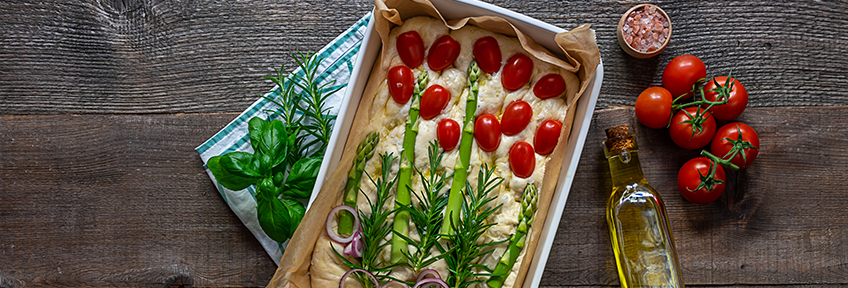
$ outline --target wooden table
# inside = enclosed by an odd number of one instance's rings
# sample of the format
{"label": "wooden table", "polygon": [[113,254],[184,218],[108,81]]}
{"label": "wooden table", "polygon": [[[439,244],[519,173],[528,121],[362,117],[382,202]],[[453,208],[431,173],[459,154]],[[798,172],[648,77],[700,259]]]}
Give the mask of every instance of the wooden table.
{"label": "wooden table", "polygon": [[[277,267],[214,189],[194,148],[216,132],[272,85],[262,78],[282,63],[292,68],[291,52],[317,50],[372,8],[370,0],[292,1],[233,1],[47,0],[0,2],[0,198],[0,287],[67,286],[265,286]],[[689,204],[678,194],[675,180],[678,167],[698,153],[675,148],[665,131],[637,126],[645,175],[665,197],[685,279],[689,286],[782,285],[840,286],[848,284],[848,156],[848,117],[848,76],[848,3],[776,1],[672,1],[659,3],[671,16],[675,31],[670,45],[660,56],[643,61],[626,55],[615,41],[615,27],[622,13],[636,2],[499,0],[494,3],[567,29],[582,23],[593,23],[605,66],[605,78],[591,128],[542,283],[542,287],[619,285],[603,213],[611,178],[601,150],[602,128],[634,121],[633,107],[637,94],[647,87],[660,84],[661,69],[674,56],[690,53],[705,61],[710,76],[733,72],[750,91],[749,109],[738,119],[756,128],[763,142],[756,164],[742,172],[730,173],[728,186],[720,201],[706,205]]]}

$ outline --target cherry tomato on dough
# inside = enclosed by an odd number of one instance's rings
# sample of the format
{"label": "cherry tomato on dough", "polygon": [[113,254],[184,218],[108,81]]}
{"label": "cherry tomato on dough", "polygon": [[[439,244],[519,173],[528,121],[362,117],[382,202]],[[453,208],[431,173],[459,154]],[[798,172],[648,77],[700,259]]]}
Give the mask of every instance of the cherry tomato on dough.
{"label": "cherry tomato on dough", "polygon": [[518,53],[510,58],[506,63],[503,70],[502,79],[502,84],[505,89],[511,91],[517,90],[527,84],[532,74],[534,65],[532,60],[524,54]]}
{"label": "cherry tomato on dough", "polygon": [[637,99],[635,104],[636,116],[642,124],[653,129],[657,129],[665,127],[669,124],[669,120],[671,116],[673,98],[670,92],[666,89],[662,87],[649,87],[640,94]]}
{"label": "cherry tomato on dough", "polygon": [[[679,171],[677,181],[679,190],[684,198],[693,203],[700,204],[705,204],[710,203],[718,199],[723,192],[725,185],[725,174],[723,168],[706,157],[697,157],[686,162]],[[715,174],[710,177],[713,168],[715,168]]]}
{"label": "cherry tomato on dough", "polygon": [[671,60],[665,67],[662,74],[662,86],[667,89],[672,93],[673,99],[686,94],[682,99],[686,99],[692,96],[693,85],[698,81],[706,77],[706,68],[704,64],[698,57],[691,55],[680,55]]}
{"label": "cherry tomato on dough", "polygon": [[[728,121],[737,117],[743,113],[747,106],[748,100],[748,94],[746,88],[738,80],[731,78],[731,82],[727,82],[727,76],[719,76],[711,80],[703,87],[705,100],[715,102],[725,100],[723,99],[717,99],[720,95],[715,91],[708,91],[716,88],[715,82],[718,82],[719,86],[724,87],[726,83],[732,83],[732,87],[729,93],[728,101],[726,104],[713,106],[710,111],[716,119]],[[702,106],[706,108],[710,104],[703,104]]]}
{"label": "cherry tomato on dough", "polygon": [[553,73],[544,76],[539,80],[536,83],[533,88],[534,95],[541,99],[546,99],[556,97],[561,95],[565,92],[566,88],[566,84],[564,80],[561,75]]}
{"label": "cherry tomato on dough", "polygon": [[535,168],[535,153],[533,147],[528,143],[523,141],[519,141],[512,146],[509,152],[509,166],[513,173],[520,178],[527,178],[531,176]]}
{"label": "cherry tomato on dough", "polygon": [[399,35],[396,43],[398,54],[405,65],[411,68],[416,68],[422,64],[424,59],[424,50],[423,41],[419,34],[415,31],[409,31]]}
{"label": "cherry tomato on dough", "polygon": [[537,130],[534,140],[534,145],[538,154],[543,155],[547,155],[551,153],[557,145],[562,129],[562,124],[559,120],[549,119],[544,121],[543,121]]}
{"label": "cherry tomato on dough", "polygon": [[697,106],[686,108],[680,111],[672,118],[669,130],[670,135],[674,143],[685,149],[692,150],[706,146],[712,139],[716,130],[716,124],[714,118],[702,108]]}
{"label": "cherry tomato on dough", "polygon": [[389,92],[392,97],[398,104],[402,105],[408,102],[413,93],[414,87],[414,76],[412,71],[408,68],[404,66],[397,66],[390,69],[387,78]]}
{"label": "cherry tomato on dough", "polygon": [[444,35],[436,40],[431,47],[427,57],[428,65],[432,71],[440,71],[452,65],[459,55],[460,53],[460,44],[448,35]]}
{"label": "cherry tomato on dough", "polygon": [[758,133],[748,125],[736,122],[738,123],[730,123],[723,126],[718,130],[713,138],[710,149],[712,154],[726,160],[729,160],[741,169],[745,168],[751,165],[758,155],[759,143]]}
{"label": "cherry tomato on dough", "polygon": [[500,70],[502,60],[502,56],[499,45],[496,39],[492,35],[478,39],[473,46],[473,54],[481,70],[489,74],[493,74]]}
{"label": "cherry tomato on dough", "polygon": [[521,100],[517,100],[508,105],[505,110],[501,120],[501,130],[504,135],[511,136],[520,133],[529,123],[532,117],[533,113],[531,106],[526,102]]}
{"label": "cherry tomato on dough", "polygon": [[437,129],[437,139],[440,145],[445,151],[449,151],[453,150],[456,146],[460,138],[461,131],[460,126],[457,122],[448,118],[446,118],[441,120],[438,124]]}
{"label": "cherry tomato on dough", "polygon": [[496,151],[500,143],[501,135],[500,125],[497,118],[493,115],[489,114],[483,114],[478,116],[475,123],[474,132],[474,137],[479,147],[486,152]]}
{"label": "cherry tomato on dough", "polygon": [[450,91],[440,85],[434,84],[427,88],[422,95],[420,101],[420,115],[424,120],[429,120],[439,115],[446,106],[451,96]]}

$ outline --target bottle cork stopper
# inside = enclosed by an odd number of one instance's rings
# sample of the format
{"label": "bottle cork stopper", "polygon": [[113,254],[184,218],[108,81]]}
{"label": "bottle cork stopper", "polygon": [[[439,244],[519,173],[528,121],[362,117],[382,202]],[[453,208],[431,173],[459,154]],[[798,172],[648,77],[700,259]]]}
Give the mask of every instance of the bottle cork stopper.
{"label": "bottle cork stopper", "polygon": [[605,143],[608,151],[622,150],[625,149],[632,148],[635,144],[634,140],[629,131],[629,125],[619,125],[621,126],[616,126],[605,129],[607,140]]}

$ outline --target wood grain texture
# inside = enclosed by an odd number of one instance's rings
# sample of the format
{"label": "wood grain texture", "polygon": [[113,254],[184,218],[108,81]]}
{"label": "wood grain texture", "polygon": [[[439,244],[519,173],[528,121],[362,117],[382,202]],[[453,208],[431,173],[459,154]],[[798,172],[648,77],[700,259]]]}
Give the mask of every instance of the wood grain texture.
{"label": "wood grain texture", "polygon": [[[647,179],[660,193],[665,201],[683,272],[683,279],[687,284],[718,285],[744,284],[748,285],[803,284],[848,285],[848,228],[848,198],[844,197],[844,184],[848,182],[848,159],[845,132],[848,126],[841,115],[848,113],[848,108],[749,108],[738,120],[756,128],[761,140],[760,153],[754,164],[743,171],[728,173],[728,186],[718,201],[706,205],[690,204],[678,192],[676,178],[679,167],[699,153],[675,147],[665,130],[654,130],[636,123],[641,163]],[[604,209],[611,189],[609,169],[602,151],[603,129],[622,124],[635,124],[633,109],[602,110],[595,114],[541,286],[614,285],[618,280],[606,223]]]}
{"label": "wood grain texture", "polygon": [[197,115],[55,116],[0,116],[0,191],[0,287],[65,286],[117,287],[122,286],[164,286],[180,279],[198,286],[265,286],[277,267],[251,233],[232,212],[213,186],[193,148],[204,141],[237,115],[233,114]]}
{"label": "wood grain texture", "polygon": [[[127,113],[174,113],[239,112],[272,85],[262,77],[281,64],[293,67],[291,52],[318,50],[374,6],[367,0],[345,1],[223,1],[96,0],[74,1],[51,0],[34,3],[27,1],[4,1],[0,6],[0,64],[0,114]],[[817,106],[848,105],[843,89],[848,76],[848,59],[844,52],[848,42],[847,2],[843,1],[655,1],[672,17],[674,32],[670,46],[658,57],[642,60],[627,56],[616,43],[615,27],[622,13],[636,3],[612,1],[569,1],[565,2],[498,0],[493,3],[567,29],[590,22],[596,30],[606,74],[598,109],[634,104],[636,95],[648,86],[659,85],[662,68],[676,55],[691,53],[702,58],[708,67],[708,75],[726,74],[731,68],[751,93],[751,106]]]}

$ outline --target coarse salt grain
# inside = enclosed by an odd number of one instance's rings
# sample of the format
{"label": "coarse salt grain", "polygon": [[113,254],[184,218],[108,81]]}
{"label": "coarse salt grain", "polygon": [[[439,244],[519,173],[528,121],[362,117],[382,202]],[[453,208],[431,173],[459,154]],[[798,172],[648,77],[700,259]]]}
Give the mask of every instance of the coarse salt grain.
{"label": "coarse salt grain", "polygon": [[630,47],[639,52],[650,52],[658,50],[663,44],[668,37],[669,29],[669,25],[668,20],[656,7],[648,5],[633,10],[627,17],[622,29],[625,41]]}

